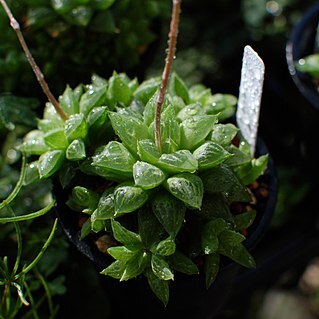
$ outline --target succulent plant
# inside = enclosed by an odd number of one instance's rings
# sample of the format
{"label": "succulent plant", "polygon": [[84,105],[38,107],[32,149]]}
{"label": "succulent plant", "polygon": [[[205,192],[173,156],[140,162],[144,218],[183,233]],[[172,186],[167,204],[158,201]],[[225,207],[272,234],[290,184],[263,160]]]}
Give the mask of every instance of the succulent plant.
{"label": "succulent plant", "polygon": [[126,281],[141,274],[146,276],[154,292],[166,304],[168,300],[168,281],[174,278],[174,270],[190,274],[200,272],[196,263],[199,259],[205,260],[206,283],[210,285],[217,274],[219,255],[226,255],[244,266],[253,267],[255,261],[241,243],[246,239],[240,232],[254,221],[255,212],[247,212],[237,215],[232,214],[230,204],[234,202],[251,202],[251,195],[246,186],[258,178],[267,165],[267,155],[254,160],[250,157],[247,145],[243,139],[237,147],[233,142],[240,136],[235,124],[221,122],[233,113],[237,98],[231,95],[213,94],[201,84],[188,88],[175,72],[171,77],[161,116],[162,151],[155,145],[155,105],[161,79],[152,78],[139,85],[136,79],[131,80],[124,74],[115,73],[108,81],[95,75],[90,85],[67,88],[58,101],[69,118],[63,121],[49,102],[45,107],[43,119],[38,120],[38,129],[27,134],[21,149],[31,155],[40,155],[39,159],[29,165],[27,177],[28,182],[51,177],[57,174],[63,187],[73,187],[68,204],[73,210],[86,214],[88,219],[81,229],[83,238],[91,232],[101,233],[107,232],[118,244],[106,250],[116,260],[101,273]]}

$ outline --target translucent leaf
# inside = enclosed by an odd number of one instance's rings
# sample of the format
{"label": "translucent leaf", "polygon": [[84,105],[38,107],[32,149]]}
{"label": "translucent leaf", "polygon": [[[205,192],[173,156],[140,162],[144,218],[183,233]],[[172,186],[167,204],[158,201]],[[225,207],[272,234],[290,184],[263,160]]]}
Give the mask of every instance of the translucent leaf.
{"label": "translucent leaf", "polygon": [[136,89],[134,93],[134,97],[138,100],[140,100],[145,106],[147,103],[157,90],[159,88],[161,81],[161,79],[159,78],[152,78],[150,79],[145,81]]}
{"label": "translucent leaf", "polygon": [[114,217],[115,212],[114,203],[114,196],[113,189],[108,189],[101,195],[97,208],[91,216],[91,219],[95,221],[96,220],[106,220],[111,218]]}
{"label": "translucent leaf", "polygon": [[66,158],[71,161],[77,161],[86,158],[86,147],[83,141],[84,140],[78,139],[74,140],[73,140],[71,144],[68,147],[66,151]]}
{"label": "translucent leaf", "polygon": [[133,155],[137,155],[137,144],[138,140],[148,139],[148,129],[146,125],[141,121],[135,117],[121,114],[113,112],[110,112],[109,115],[110,121],[111,119],[112,126],[115,132],[119,137],[128,150],[130,150]]}
{"label": "translucent leaf", "polygon": [[[144,123],[148,126],[155,120],[156,106],[157,102],[158,90],[156,90],[154,94],[152,96],[147,102],[144,109],[143,115],[143,119]],[[162,107],[164,110],[167,99],[165,99]]]}
{"label": "translucent leaf", "polygon": [[82,226],[80,234],[80,239],[82,240],[86,237],[91,233],[91,220],[89,219],[87,219]]}
{"label": "translucent leaf", "polygon": [[206,100],[212,96],[211,91],[211,89],[206,88],[204,85],[200,84],[195,84],[197,85],[194,85],[189,89],[189,93],[191,101],[192,102],[197,102],[197,101],[203,104],[207,101]]}
{"label": "translucent leaf", "polygon": [[269,158],[268,154],[266,155],[260,156],[260,157],[256,159],[252,159],[251,163],[236,170],[236,173],[239,178],[244,185],[248,185],[252,183],[257,180],[257,178],[263,174],[267,167]]}
{"label": "translucent leaf", "polygon": [[194,116],[203,115],[205,114],[205,112],[203,108],[201,103],[197,102],[197,103],[190,104],[181,109],[177,115],[177,118],[181,121],[187,120],[186,119]]}
{"label": "translucent leaf", "polygon": [[227,146],[231,144],[232,141],[237,134],[239,130],[236,126],[230,123],[226,123],[228,124],[216,124],[213,129],[210,139],[214,142],[219,144],[223,146]]}
{"label": "translucent leaf", "polygon": [[254,259],[245,247],[241,244],[234,246],[230,249],[228,248],[230,247],[225,248],[222,244],[219,248],[219,253],[228,257],[241,265],[246,267],[249,268],[255,268],[256,266]]}
{"label": "translucent leaf", "polygon": [[145,162],[138,161],[134,164],[133,169],[133,176],[135,183],[136,186],[139,186],[144,189],[150,189],[154,188],[158,186],[165,180],[165,176],[164,172],[155,166]]}
{"label": "translucent leaf", "polygon": [[171,238],[170,237],[166,239],[159,242],[152,250],[155,254],[163,256],[169,256],[175,253],[176,247],[175,241]]}
{"label": "translucent leaf", "polygon": [[68,141],[70,142],[76,139],[85,139],[87,135],[88,131],[88,128],[86,123],[86,119],[85,119],[83,114],[74,114],[69,117],[65,124],[65,134],[67,138]]}
{"label": "translucent leaf", "polygon": [[143,271],[143,261],[142,263],[143,256],[143,252],[141,249],[140,251],[135,253],[133,257],[127,262],[125,269],[121,278],[120,277],[120,281],[126,281],[130,279],[134,278],[141,274]]}
{"label": "translucent leaf", "polygon": [[217,116],[209,115],[198,115],[188,118],[181,123],[181,148],[190,150],[205,140],[205,139],[212,130],[214,125],[217,121]]}
{"label": "translucent leaf", "polygon": [[140,187],[132,186],[120,186],[115,189],[114,196],[115,211],[115,215],[120,214],[133,212],[144,205],[148,199],[148,193],[141,188]]}
{"label": "translucent leaf", "polygon": [[142,244],[141,239],[139,235],[129,230],[124,227],[118,222],[114,220],[111,220],[111,224],[114,238],[119,242],[121,243],[129,249],[134,250],[142,248]]}
{"label": "translucent leaf", "polygon": [[236,201],[250,201],[251,196],[247,189],[239,180],[234,172],[226,165],[221,164],[220,166],[213,168],[201,175],[205,190],[205,192],[210,193],[222,193],[229,202]]}
{"label": "translucent leaf", "polygon": [[169,89],[168,87],[169,92],[172,96],[176,95],[182,98],[186,105],[187,104],[189,103],[189,98],[188,89],[186,85],[182,79],[174,72],[173,72],[171,76],[169,84]]}
{"label": "translucent leaf", "polygon": [[34,162],[28,164],[26,168],[26,172],[24,181],[24,185],[28,185],[37,181],[40,179],[39,171],[38,166],[38,161],[34,161]]}
{"label": "translucent leaf", "polygon": [[64,111],[69,115],[71,115],[79,112],[79,103],[78,99],[74,96],[74,92],[73,91],[68,84],[62,96],[59,97],[59,102]]}
{"label": "translucent leaf", "polygon": [[215,280],[219,271],[219,267],[220,259],[219,254],[218,254],[213,253],[205,256],[205,264],[204,262],[205,276],[206,288],[208,289]]}
{"label": "translucent leaf", "polygon": [[106,275],[119,280],[122,276],[124,272],[125,268],[125,264],[124,264],[119,261],[115,261],[109,266],[103,270],[102,269],[101,274]]}
{"label": "translucent leaf", "polygon": [[146,140],[142,140],[138,141],[138,154],[141,160],[152,164],[156,164],[161,155],[156,146],[154,142],[148,139],[144,139]]}
{"label": "translucent leaf", "polygon": [[181,173],[167,179],[166,186],[170,193],[174,195],[177,198],[185,203],[191,207],[197,209],[201,209],[202,201],[204,190],[203,184],[201,178],[196,175],[188,173]]}
{"label": "translucent leaf", "polygon": [[68,147],[68,143],[66,138],[65,133],[63,129],[54,129],[56,130],[52,130],[44,134],[44,139],[45,143],[49,148],[54,149],[61,149],[63,150],[67,148]]}
{"label": "translucent leaf", "polygon": [[199,168],[199,170],[205,170],[209,169],[218,165],[233,155],[228,152],[221,146],[220,145],[213,142],[207,141],[195,150],[193,153],[194,156],[198,162]]}
{"label": "translucent leaf", "polygon": [[232,250],[233,247],[237,246],[242,243],[245,239],[245,236],[244,236],[238,232],[225,229],[227,230],[222,231],[218,236],[220,241],[220,245],[222,246],[224,250]]}
{"label": "translucent leaf", "polygon": [[147,271],[146,274],[148,281],[150,287],[154,293],[161,301],[164,305],[167,305],[169,298],[169,285],[168,281],[162,280],[157,277],[152,271]]}
{"label": "translucent leaf", "polygon": [[65,159],[65,154],[63,151],[59,150],[55,150],[53,151],[49,151],[41,155],[38,161],[38,167],[40,178],[47,178],[54,174],[55,172],[59,170],[63,163]]}
{"label": "translucent leaf", "polygon": [[172,173],[190,172],[192,173],[196,171],[198,167],[198,163],[197,161],[191,152],[187,150],[181,150],[176,152],[168,154],[162,154],[157,163],[157,167],[158,166],[165,171]]}
{"label": "translucent leaf", "polygon": [[124,82],[121,76],[119,76],[115,71],[112,76],[109,80],[109,84],[107,92],[108,104],[111,108],[115,107],[117,103],[120,103],[124,105],[124,106],[128,106],[131,101],[132,97],[132,93],[131,90],[128,85],[125,81]]}
{"label": "translucent leaf", "polygon": [[248,164],[251,160],[250,156],[233,145],[231,145],[227,147],[224,148],[230,153],[234,155],[223,162],[231,167],[237,167],[243,165]]}
{"label": "translucent leaf", "polygon": [[59,171],[59,180],[63,188],[69,187],[72,183],[74,178],[76,175],[77,171],[77,167],[74,167],[72,162],[71,164],[70,162],[62,166],[60,170]]}
{"label": "translucent leaf", "polygon": [[75,202],[78,205],[84,208],[85,207],[96,207],[99,200],[99,195],[93,191],[85,187],[79,186],[77,186],[73,188],[72,193],[72,198]]}
{"label": "translucent leaf", "polygon": [[22,144],[20,148],[25,152],[28,154],[35,155],[40,155],[48,151],[48,146],[45,144],[44,139],[44,135],[42,131],[37,130],[33,130],[31,131],[25,135],[23,144]]}
{"label": "translucent leaf", "polygon": [[172,272],[169,267],[168,263],[163,259],[165,258],[153,254],[151,260],[151,267],[153,272],[159,279],[164,280],[173,280],[174,278],[174,276]]}
{"label": "translucent leaf", "polygon": [[86,116],[94,107],[104,105],[104,103],[106,99],[106,91],[107,87],[105,85],[104,87],[100,87],[95,89],[94,90],[92,86],[89,90],[83,94],[80,100],[80,113],[81,113]]}
{"label": "translucent leaf", "polygon": [[139,210],[138,215],[138,228],[143,244],[146,248],[150,248],[154,243],[159,241],[164,238],[165,234],[166,235],[164,230],[162,226],[159,222],[158,220],[150,209],[146,207],[143,207],[145,208]]}
{"label": "translucent leaf", "polygon": [[111,247],[107,250],[110,255],[115,259],[120,261],[122,263],[127,263],[136,253],[137,252],[133,250],[133,251],[124,246],[114,246],[116,247]]}
{"label": "translucent leaf", "polygon": [[219,121],[221,122],[225,120],[230,118],[235,112],[235,108],[237,103],[237,99],[235,96],[228,94],[215,94],[210,97],[206,99],[205,104],[206,104],[205,109],[207,114],[218,114]]}
{"label": "translucent leaf", "polygon": [[219,218],[209,222],[204,225],[202,233],[201,238],[202,249],[206,255],[211,254],[217,252],[219,245],[218,235],[227,228],[227,224],[226,223],[223,219]]}
{"label": "translucent leaf", "polygon": [[176,236],[180,229],[184,220],[185,213],[186,209],[184,205],[169,194],[170,193],[160,193],[156,195],[152,201],[152,209],[155,215],[164,228],[173,239]]}
{"label": "translucent leaf", "polygon": [[256,215],[256,211],[250,211],[248,212],[243,213],[234,216],[234,220],[235,230],[239,231],[247,228],[250,227],[255,219]]}
{"label": "translucent leaf", "polygon": [[122,176],[131,177],[133,172],[133,166],[135,162],[134,158],[124,145],[116,141],[111,141],[96,154],[93,158],[92,165],[98,167],[107,172],[118,174]]}
{"label": "translucent leaf", "polygon": [[189,258],[177,250],[174,254],[169,257],[169,261],[172,268],[182,273],[184,273],[188,275],[194,275],[199,273],[199,271],[197,265]]}

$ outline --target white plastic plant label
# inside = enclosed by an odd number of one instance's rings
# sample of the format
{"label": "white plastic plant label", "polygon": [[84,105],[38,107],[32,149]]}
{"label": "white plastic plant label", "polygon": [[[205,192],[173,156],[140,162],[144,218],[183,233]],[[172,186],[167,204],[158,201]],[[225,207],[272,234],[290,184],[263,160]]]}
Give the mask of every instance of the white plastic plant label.
{"label": "white plastic plant label", "polygon": [[259,120],[260,109],[264,78],[265,67],[263,61],[258,55],[250,46],[245,46],[244,51],[241,74],[241,79],[239,91],[238,105],[236,115],[237,124],[244,138],[246,139],[250,146],[251,155],[254,156],[255,151]]}

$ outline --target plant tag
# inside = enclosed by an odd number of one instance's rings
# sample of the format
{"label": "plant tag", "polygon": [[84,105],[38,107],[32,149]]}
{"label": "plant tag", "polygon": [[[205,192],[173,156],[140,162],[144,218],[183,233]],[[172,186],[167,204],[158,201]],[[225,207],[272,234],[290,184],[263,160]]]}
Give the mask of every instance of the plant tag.
{"label": "plant tag", "polygon": [[254,50],[249,46],[244,47],[244,53],[242,65],[238,104],[236,115],[236,120],[243,136],[247,141],[249,143],[251,156],[254,156],[255,150],[259,119],[260,108],[264,77],[265,66],[262,60]]}

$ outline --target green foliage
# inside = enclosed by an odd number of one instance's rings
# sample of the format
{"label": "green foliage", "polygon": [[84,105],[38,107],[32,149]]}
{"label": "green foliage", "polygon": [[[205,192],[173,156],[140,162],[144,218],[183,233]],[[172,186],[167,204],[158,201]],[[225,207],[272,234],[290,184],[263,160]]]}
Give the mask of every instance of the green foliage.
{"label": "green foliage", "polygon": [[[205,272],[207,287],[212,283],[218,272],[220,255],[224,255],[247,267],[254,267],[254,261],[242,243],[246,239],[240,232],[252,224],[255,214],[233,215],[229,206],[234,202],[248,202],[252,199],[245,185],[255,180],[261,175],[267,164],[267,155],[253,160],[241,142],[239,148],[232,143],[239,130],[232,124],[222,124],[218,122],[234,105],[236,98],[229,95],[212,95],[209,89],[194,86],[190,90],[176,74],[172,75],[161,115],[162,149],[155,146],[155,115],[156,97],[159,87],[158,79],[151,79],[139,85],[137,80],[131,80],[124,74],[114,73],[109,80],[93,77],[91,85],[81,86],[83,90],[67,88],[61,99],[61,105],[70,118],[64,123],[48,103],[44,112],[44,119],[38,120],[38,130],[26,136],[21,147],[29,154],[39,156],[38,163],[32,162],[34,169],[38,169],[40,180],[58,175],[64,187],[72,189],[68,204],[73,210],[87,214],[88,219],[82,227],[81,238],[87,236],[90,232],[99,233],[107,232],[117,244],[107,250],[115,260],[101,273],[123,281],[142,276],[146,276],[152,290],[163,303],[167,304],[169,296],[168,283],[174,280],[175,271],[191,275]],[[193,240],[200,243],[196,256],[205,264],[198,268],[188,246],[193,246]],[[198,230],[184,243],[195,220]]]}
{"label": "green foliage", "polygon": [[301,72],[309,74],[309,75],[315,79],[317,79],[319,76],[319,55],[314,53],[314,54],[309,55],[300,60],[295,63],[296,69]]}
{"label": "green foliage", "polygon": [[[32,1],[27,0],[15,1],[9,0],[8,3],[19,23],[33,54],[44,72],[51,85],[54,92],[60,93],[66,83],[74,84],[80,81],[86,81],[92,72],[103,74],[110,74],[114,69],[121,70],[132,70],[142,59],[162,31],[157,26],[160,21],[168,17],[170,3],[165,1],[145,0],[130,0],[126,1],[112,0],[96,0],[92,1],[68,0],[58,1],[54,0]],[[30,94],[30,90],[36,93],[34,89],[35,79],[29,67],[14,33],[4,12],[0,10],[0,25],[2,31],[0,49],[0,74],[3,79],[0,86],[0,91]],[[122,82],[117,78],[111,84],[108,93]],[[121,94],[120,99],[125,97]]]}

